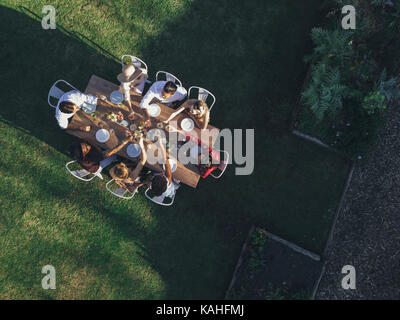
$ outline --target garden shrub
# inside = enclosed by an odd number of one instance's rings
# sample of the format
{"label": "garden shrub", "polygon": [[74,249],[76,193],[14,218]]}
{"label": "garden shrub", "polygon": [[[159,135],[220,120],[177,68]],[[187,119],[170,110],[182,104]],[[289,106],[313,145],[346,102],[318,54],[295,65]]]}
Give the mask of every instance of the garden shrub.
{"label": "garden shrub", "polygon": [[[327,28],[314,28],[311,33],[314,48],[312,54],[305,57],[305,61],[311,63],[311,77],[302,94],[301,100],[303,104],[310,112],[304,112],[307,119],[300,117],[303,124],[299,126],[309,132],[315,130],[319,138],[353,158],[366,151],[371,144],[376,140],[377,131],[382,120],[382,113],[393,100],[400,97],[400,93],[398,77],[392,74],[388,78],[386,52],[387,48],[397,42],[392,40],[399,37],[398,29],[399,25],[400,1],[395,3],[391,1],[373,1],[362,6],[360,1],[353,0],[353,4],[358,5],[357,30],[343,30],[341,26],[342,15],[340,10],[334,9],[329,13],[330,20]],[[337,0],[338,3],[343,5],[343,1]]]}

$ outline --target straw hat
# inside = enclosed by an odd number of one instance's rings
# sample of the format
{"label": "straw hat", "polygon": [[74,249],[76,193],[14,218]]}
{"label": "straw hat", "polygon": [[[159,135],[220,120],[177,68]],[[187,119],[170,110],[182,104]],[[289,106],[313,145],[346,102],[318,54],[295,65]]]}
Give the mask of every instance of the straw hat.
{"label": "straw hat", "polygon": [[121,83],[126,82],[130,82],[134,80],[137,77],[133,76],[136,70],[134,66],[132,65],[128,65],[123,67],[122,73],[118,74],[117,78]]}

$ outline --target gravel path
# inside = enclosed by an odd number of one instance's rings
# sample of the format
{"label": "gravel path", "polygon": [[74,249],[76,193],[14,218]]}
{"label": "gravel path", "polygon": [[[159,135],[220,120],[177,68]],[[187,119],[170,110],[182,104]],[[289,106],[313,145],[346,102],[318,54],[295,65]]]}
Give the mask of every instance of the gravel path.
{"label": "gravel path", "polygon": [[[316,299],[400,299],[400,102],[386,111],[386,125],[381,131],[379,140],[374,150],[369,153],[366,163],[361,162],[356,164],[352,180],[344,200],[343,208],[338,218],[332,240],[328,246],[325,258],[327,259],[326,271],[320,283]],[[343,277],[341,270],[344,265],[353,265],[356,270],[356,282],[357,286],[355,290],[345,290],[341,288],[341,281]]]}

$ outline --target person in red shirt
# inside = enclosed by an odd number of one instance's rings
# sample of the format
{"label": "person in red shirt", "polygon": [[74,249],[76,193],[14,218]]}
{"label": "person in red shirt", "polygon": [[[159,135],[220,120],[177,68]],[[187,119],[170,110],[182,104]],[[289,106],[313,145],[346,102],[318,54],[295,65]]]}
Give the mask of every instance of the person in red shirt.
{"label": "person in red shirt", "polygon": [[201,152],[202,142],[198,139],[194,137],[188,135],[186,138],[187,140],[191,140],[198,143],[199,148],[199,152],[198,157],[199,163],[197,167],[202,178],[206,178],[209,174],[219,167],[219,163],[220,159],[218,152],[210,148],[208,148],[208,159],[203,159],[203,156]]}

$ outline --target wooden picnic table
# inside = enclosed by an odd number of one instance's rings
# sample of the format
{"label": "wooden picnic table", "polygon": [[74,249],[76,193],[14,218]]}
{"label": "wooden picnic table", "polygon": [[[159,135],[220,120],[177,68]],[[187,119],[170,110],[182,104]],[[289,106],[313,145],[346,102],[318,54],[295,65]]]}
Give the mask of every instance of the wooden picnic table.
{"label": "wooden picnic table", "polygon": [[[109,151],[121,144],[126,138],[126,132],[127,128],[117,123],[107,119],[106,114],[112,112],[116,113],[121,112],[128,123],[131,124],[138,121],[145,120],[145,111],[139,107],[142,96],[136,93],[131,90],[131,98],[132,108],[135,114],[135,118],[132,122],[128,118],[130,111],[129,107],[123,103],[119,105],[111,103],[109,99],[111,93],[116,90],[119,90],[119,86],[101,78],[93,74],[84,93],[98,96],[95,118],[81,110],[75,114],[71,122],[83,126],[91,125],[91,129],[88,133],[78,130],[65,130],[70,134],[99,147],[104,150]],[[197,167],[192,164],[184,165],[177,160],[177,169],[172,173],[172,177],[194,188],[197,186],[200,176]],[[156,103],[161,107],[161,112],[159,116],[151,118],[151,128],[156,128],[158,123],[167,119],[175,110],[160,103]],[[211,130],[208,141],[201,141],[212,148],[219,134],[219,129],[209,125],[207,129]],[[110,133],[110,139],[104,143],[97,142],[95,135],[97,131],[102,128],[107,129]],[[116,154],[131,161],[136,161],[128,156],[126,150],[129,143]],[[162,167],[158,164],[151,164],[147,162],[145,166],[153,170],[162,171]],[[200,139],[201,135],[201,130],[196,127],[187,135],[195,133]],[[175,119],[179,125],[182,119],[187,116],[180,114]],[[101,100],[100,96],[106,96],[106,101]],[[146,148],[152,144],[146,144]],[[178,130],[182,130],[179,126]]]}

